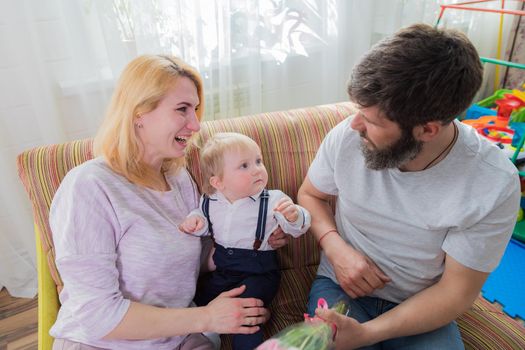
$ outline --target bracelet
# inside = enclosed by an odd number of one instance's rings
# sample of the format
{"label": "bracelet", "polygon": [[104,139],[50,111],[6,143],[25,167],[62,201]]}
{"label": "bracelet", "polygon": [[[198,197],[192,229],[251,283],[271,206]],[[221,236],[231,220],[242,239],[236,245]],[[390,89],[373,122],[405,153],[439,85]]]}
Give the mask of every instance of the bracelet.
{"label": "bracelet", "polygon": [[329,230],[323,234],[322,235],[319,240],[318,243],[319,247],[323,238],[324,239],[328,234],[329,234],[333,232],[336,232],[337,234],[337,229],[331,229]]}

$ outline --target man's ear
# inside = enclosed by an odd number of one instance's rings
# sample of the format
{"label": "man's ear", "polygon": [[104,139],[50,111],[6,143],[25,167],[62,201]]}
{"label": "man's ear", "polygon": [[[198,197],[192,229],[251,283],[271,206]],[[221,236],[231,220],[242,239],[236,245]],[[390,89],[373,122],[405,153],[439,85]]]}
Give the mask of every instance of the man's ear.
{"label": "man's ear", "polygon": [[419,141],[426,142],[433,140],[440,132],[443,128],[442,122],[435,121],[431,121],[433,122],[428,122],[422,125],[417,125],[419,126],[414,127],[413,132],[414,138]]}
{"label": "man's ear", "polygon": [[209,180],[210,185],[217,190],[222,191],[223,187],[223,184],[219,176],[211,176]]}

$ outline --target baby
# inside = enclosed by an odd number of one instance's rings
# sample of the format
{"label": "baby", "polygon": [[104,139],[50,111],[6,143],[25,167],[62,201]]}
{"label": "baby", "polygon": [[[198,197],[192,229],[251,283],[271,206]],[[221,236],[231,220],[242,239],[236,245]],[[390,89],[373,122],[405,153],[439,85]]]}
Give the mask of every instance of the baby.
{"label": "baby", "polygon": [[[280,279],[280,273],[276,253],[268,243],[268,237],[279,225],[285,233],[297,237],[305,233],[310,226],[311,218],[307,210],[295,204],[289,197],[279,190],[266,190],[268,175],[263,162],[260,149],[256,142],[247,136],[236,133],[217,133],[207,141],[200,153],[200,162],[203,179],[200,207],[192,212],[178,228],[183,232],[200,236],[209,235],[214,239],[216,249],[212,257],[217,269],[204,277],[195,297],[196,305],[205,305],[223,292],[242,285],[247,286],[241,297],[253,297],[261,299],[267,307],[277,292]],[[256,333],[249,335],[238,334],[233,336],[233,349],[253,349],[263,342],[262,328]]]}

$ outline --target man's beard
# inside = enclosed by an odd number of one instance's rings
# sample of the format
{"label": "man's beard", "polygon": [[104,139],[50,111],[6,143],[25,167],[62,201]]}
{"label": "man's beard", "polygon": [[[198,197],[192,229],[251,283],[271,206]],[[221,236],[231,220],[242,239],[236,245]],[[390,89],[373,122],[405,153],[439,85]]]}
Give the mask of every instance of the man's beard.
{"label": "man's beard", "polygon": [[370,150],[362,140],[360,146],[366,165],[369,169],[376,170],[380,170],[390,168],[398,168],[407,162],[413,159],[418,155],[422,148],[423,142],[415,139],[411,132],[403,131],[399,139],[393,144],[383,149],[379,149],[367,138],[365,133],[360,133],[360,136],[367,139],[374,148]]}

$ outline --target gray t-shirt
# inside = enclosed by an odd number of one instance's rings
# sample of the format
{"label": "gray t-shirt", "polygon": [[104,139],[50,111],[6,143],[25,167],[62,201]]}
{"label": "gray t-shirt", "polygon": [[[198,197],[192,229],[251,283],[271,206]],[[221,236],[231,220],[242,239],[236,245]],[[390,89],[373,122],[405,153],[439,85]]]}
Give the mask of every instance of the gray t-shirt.
{"label": "gray t-shirt", "polygon": [[176,227],[198,204],[199,196],[190,175],[184,168],[175,175],[166,177],[172,190],[161,192],[136,186],[110,169],[102,158],[97,158],[72,169],[63,180],[53,200],[50,213],[50,221],[56,253],[56,264],[65,286],[60,294],[61,307],[56,322],[49,333],[56,338],[63,338],[97,347],[111,349],[173,349],[180,344],[184,336],[146,340],[129,341],[123,340],[106,341],[101,339],[118,325],[127,311],[131,301],[161,307],[184,308],[190,306],[194,296],[199,269],[201,249],[201,238],[181,233]]}
{"label": "gray t-shirt", "polygon": [[[514,226],[519,205],[520,193],[519,181],[516,168],[498,148],[478,135],[474,129],[456,121],[459,132],[458,139],[445,159],[427,170],[414,172],[403,172],[396,168],[378,171],[367,169],[359,147],[360,135],[350,127],[350,116],[336,126],[325,138],[308,172],[308,176],[314,186],[321,192],[337,196],[335,221],[339,232],[346,242],[372,259],[392,280],[382,289],[375,290],[372,296],[399,303],[437,282],[444,271],[444,257],[448,254],[465,266],[479,271],[490,272],[497,266],[508,242]],[[326,276],[337,282],[332,266],[323,252],[318,271],[319,275]]]}

